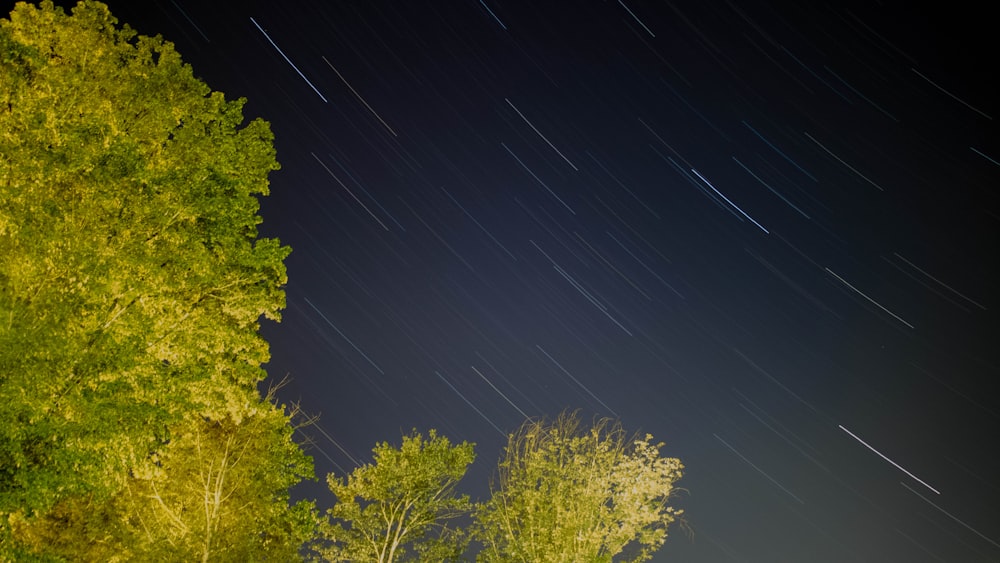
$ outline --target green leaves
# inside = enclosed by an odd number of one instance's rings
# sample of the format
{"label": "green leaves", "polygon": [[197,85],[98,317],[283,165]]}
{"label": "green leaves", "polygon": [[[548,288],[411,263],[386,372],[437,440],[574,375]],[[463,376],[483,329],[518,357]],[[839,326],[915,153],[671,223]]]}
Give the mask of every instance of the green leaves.
{"label": "green leaves", "polygon": [[484,561],[566,562],[611,562],[617,555],[625,555],[627,561],[644,561],[665,542],[667,528],[680,513],[666,504],[683,467],[678,459],[659,457],[660,444],[650,444],[651,436],[628,438],[619,424],[606,419],[599,420],[591,428],[584,428],[575,414],[565,413],[554,421],[528,420],[510,439],[499,468],[499,480],[491,498],[476,510],[476,538],[485,545],[478,559]]}
{"label": "green leaves", "polygon": [[404,437],[399,449],[383,442],[374,448],[374,463],[355,469],[345,481],[331,474],[327,483],[338,501],[326,516],[332,520],[321,524],[320,534],[321,544],[316,547],[325,559],[332,561],[376,561],[383,563],[408,560],[441,561],[457,558],[466,547],[467,539],[462,531],[448,526],[448,521],[467,514],[471,509],[468,496],[455,496],[455,487],[474,458],[473,445],[466,442],[452,446],[448,439],[431,430],[427,438],[416,432]]}
{"label": "green leaves", "polygon": [[[92,528],[94,521],[68,516],[91,505],[120,520],[109,537],[125,543],[139,511],[148,519],[152,507],[137,502],[131,510],[115,504],[154,458],[172,467],[158,489],[175,491],[197,459],[186,443],[197,424],[218,425],[237,440],[256,426],[271,403],[263,402],[255,386],[263,377],[269,349],[257,331],[260,316],[277,320],[284,301],[286,247],[272,239],[258,239],[258,196],[268,194],[268,174],[277,168],[270,127],[258,118],[244,125],[243,100],[229,101],[194,77],[170,43],[120,27],[103,3],[79,2],[70,16],[47,0],[38,6],[19,4],[7,20],[0,20],[0,465],[0,532],[44,551],[63,544],[42,533],[54,518]],[[308,462],[287,434],[273,431],[257,437],[266,443],[254,451],[254,466],[273,468],[277,479],[253,480],[260,494],[250,497],[260,511],[274,502],[288,518],[287,487],[307,473]],[[284,414],[265,417],[272,430],[288,425]]]}
{"label": "green leaves", "polygon": [[[345,480],[330,474],[327,483],[338,500],[320,526],[320,536],[314,548],[326,561],[390,561],[404,560],[433,561],[456,560],[472,538],[483,546],[476,559],[487,562],[513,562],[537,563],[643,561],[664,544],[668,527],[683,513],[666,505],[684,466],[677,459],[660,457],[661,444],[653,444],[651,435],[627,437],[621,425],[605,418],[586,428],[575,414],[565,413],[553,421],[529,420],[511,435],[491,497],[481,504],[471,505],[467,497],[455,497],[454,487],[474,458],[471,444],[452,445],[432,430],[426,440],[415,431],[396,448],[384,442],[374,448],[374,462],[355,469]],[[472,528],[450,527],[448,521],[468,515],[475,519]]]}

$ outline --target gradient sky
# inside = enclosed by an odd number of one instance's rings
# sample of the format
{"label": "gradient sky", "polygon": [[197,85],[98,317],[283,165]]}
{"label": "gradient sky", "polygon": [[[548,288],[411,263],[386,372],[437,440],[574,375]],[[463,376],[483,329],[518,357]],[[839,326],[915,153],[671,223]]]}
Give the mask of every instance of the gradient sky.
{"label": "gradient sky", "polygon": [[[284,321],[262,327],[272,347],[271,376],[291,378],[281,395],[322,419],[307,431],[320,476],[370,460],[371,446],[414,428],[476,442],[479,457],[464,481],[464,491],[482,498],[506,435],[525,418],[578,407],[582,414],[619,417],[627,429],[651,433],[687,465],[674,505],[685,510],[692,537],[675,528],[656,561],[715,562],[1000,561],[1000,405],[991,385],[998,371],[1000,144],[994,119],[1000,116],[995,35],[986,13],[917,12],[917,3],[765,3],[754,1],[290,1],[109,1],[113,14],[145,34],[163,34],[213,89],[250,99],[245,112],[271,121],[282,170],[273,174],[261,232],[292,246]],[[330,505],[321,483],[299,491]]]}

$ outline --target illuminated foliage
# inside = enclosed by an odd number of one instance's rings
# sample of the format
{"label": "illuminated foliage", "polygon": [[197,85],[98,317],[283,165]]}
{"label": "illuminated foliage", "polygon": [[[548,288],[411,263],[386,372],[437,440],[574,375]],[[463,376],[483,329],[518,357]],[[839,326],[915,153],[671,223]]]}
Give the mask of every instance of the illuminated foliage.
{"label": "illuminated foliage", "polygon": [[665,541],[668,527],[681,512],[666,505],[674,484],[681,477],[682,465],[678,459],[660,457],[661,444],[653,444],[651,436],[627,438],[620,424],[604,419],[589,428],[582,427],[577,415],[565,413],[554,421],[530,420],[512,435],[499,466],[499,480],[491,498],[476,510],[477,538],[484,546],[477,560],[488,562],[521,561],[535,563],[637,561],[647,560]]}
{"label": "illuminated foliage", "polygon": [[[191,501],[182,498],[194,475],[216,471],[248,475],[241,481],[258,489],[229,491],[226,496],[265,513],[272,508],[292,520],[301,516],[287,506],[287,486],[309,471],[309,459],[292,443],[285,413],[260,397],[255,385],[263,378],[269,348],[258,332],[260,316],[277,320],[284,301],[286,248],[273,239],[258,239],[258,196],[268,194],[268,173],[277,168],[269,125],[258,119],[244,123],[243,100],[229,101],[194,77],[170,43],[120,27],[102,3],[81,1],[69,16],[47,0],[36,7],[21,3],[0,24],[0,554],[27,547],[56,550],[70,538],[92,541],[88,548],[122,554],[136,546],[115,547],[114,541],[136,536],[130,527],[159,518],[148,505],[150,485],[174,495],[162,506],[164,516]],[[261,482],[248,476],[253,464],[277,472]],[[127,490],[145,498],[128,509],[118,504]],[[231,529],[220,519],[216,529]]]}
{"label": "illuminated foliage", "polygon": [[452,446],[448,439],[431,430],[426,440],[418,433],[403,437],[402,445],[397,448],[383,442],[374,448],[374,463],[357,468],[344,480],[332,475],[328,476],[328,483],[338,502],[327,515],[333,520],[321,525],[321,534],[327,545],[318,549],[328,561],[369,561],[383,563],[398,561],[444,561],[456,558],[465,548],[467,539],[460,529],[448,527],[448,521],[468,513],[471,508],[468,496],[455,496],[455,487],[474,459],[473,445],[466,442]]}

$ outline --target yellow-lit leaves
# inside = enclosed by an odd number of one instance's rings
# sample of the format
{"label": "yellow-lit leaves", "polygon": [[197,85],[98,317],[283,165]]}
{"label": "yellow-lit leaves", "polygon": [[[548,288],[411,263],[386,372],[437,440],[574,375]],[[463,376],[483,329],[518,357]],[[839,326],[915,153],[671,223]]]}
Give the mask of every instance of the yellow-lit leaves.
{"label": "yellow-lit leaves", "polygon": [[284,302],[286,248],[274,240],[258,240],[258,195],[267,194],[268,173],[277,168],[270,129],[261,119],[243,125],[242,100],[230,101],[195,78],[170,43],[120,27],[102,3],[81,1],[69,15],[46,0],[38,6],[18,4],[8,20],[0,20],[0,460],[0,465],[18,470],[0,472],[0,515],[16,509],[45,511],[69,495],[90,494],[94,503],[116,492],[145,453],[154,451],[166,428],[193,417],[241,422],[259,398],[255,386],[265,375],[260,365],[268,359],[267,343],[257,333],[260,316],[277,319]]}
{"label": "yellow-lit leaves", "polygon": [[628,438],[619,424],[606,419],[597,421],[592,427],[584,428],[575,414],[565,413],[554,421],[538,420],[528,421],[512,436],[500,465],[499,481],[494,488],[492,498],[477,509],[477,537],[485,546],[478,559],[489,562],[526,561],[542,563],[570,561],[609,563],[614,560],[643,561],[665,541],[667,527],[679,513],[666,505],[675,481],[681,477],[682,465],[678,459],[660,457],[659,450],[662,444],[651,445],[651,436]]}

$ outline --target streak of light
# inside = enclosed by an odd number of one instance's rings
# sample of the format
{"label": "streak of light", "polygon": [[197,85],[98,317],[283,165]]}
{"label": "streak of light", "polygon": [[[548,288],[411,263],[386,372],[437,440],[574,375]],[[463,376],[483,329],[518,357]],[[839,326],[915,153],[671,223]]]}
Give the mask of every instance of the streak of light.
{"label": "streak of light", "polygon": [[631,337],[635,335],[630,331],[609,313],[606,306],[593,296],[578,282],[571,276],[558,266],[554,266],[557,272],[565,279],[587,299],[615,324]]}
{"label": "streak of light", "polygon": [[[680,10],[670,2],[666,1],[667,6],[671,9],[682,22],[688,27],[702,40],[703,44],[719,55],[723,55],[723,51],[711,41],[710,37],[707,35],[696,25]],[[719,59],[713,56],[718,62],[723,63]]]}
{"label": "streak of light", "polygon": [[935,559],[942,562],[947,563],[944,559],[940,558],[914,539],[897,528],[894,528],[895,531],[909,541],[915,546]]}
{"label": "streak of light", "polygon": [[827,272],[835,277],[845,285],[893,317],[913,330],[915,327],[881,305],[859,290],[835,273],[828,268],[824,268]]}
{"label": "streak of light", "polygon": [[363,465],[353,456],[336,440],[331,436],[320,426],[318,422],[313,422],[310,426],[315,428],[327,438],[330,442],[336,446],[338,450],[354,463],[356,467]]}
{"label": "streak of light", "polygon": [[909,261],[897,253],[894,253],[895,256],[911,267],[935,282],[947,289],[953,293],[984,311],[988,310],[987,308],[963,294],[926,272]]}
{"label": "streak of light", "polygon": [[814,71],[797,57],[789,50],[781,44],[777,46],[809,73],[849,104],[853,105],[853,102]]}
{"label": "streak of light", "polygon": [[817,414],[826,418],[824,414],[811,404],[782,383],[769,373],[758,365],[738,349],[734,348],[732,350],[757,371],[769,379],[804,405]]}
{"label": "streak of light", "polygon": [[330,461],[339,472],[346,475],[348,472],[338,463],[322,448],[308,435],[304,433],[300,428],[295,430],[302,435],[305,446],[309,449],[314,449],[318,451],[329,461]]}
{"label": "streak of light", "polygon": [[606,306],[595,297],[561,267],[543,250],[532,240],[528,241],[551,262],[555,270],[582,295],[615,324],[631,337],[635,335],[630,331],[609,313]]}
{"label": "streak of light", "polygon": [[306,298],[304,298],[305,302],[322,317],[325,322],[331,327],[346,341],[376,369],[380,374],[385,375],[385,372],[364,352],[356,345],[337,327],[310,301]]}
{"label": "streak of light", "polygon": [[670,151],[684,162],[686,166],[690,167],[691,165],[687,160],[682,157],[678,151],[677,151],[670,145],[654,130],[640,118],[637,119],[651,134],[653,134],[660,143],[667,147]]}
{"label": "streak of light", "polygon": [[929,291],[940,297],[966,313],[971,312],[971,309],[967,307],[962,303],[934,287],[924,280],[918,278],[917,274],[907,270],[902,266],[881,255],[881,259]]}
{"label": "streak of light", "polygon": [[538,130],[508,98],[504,99],[515,111],[554,151],[576,171],[578,171],[577,167],[560,151]]}
{"label": "streak of light", "polygon": [[994,164],[1000,166],[1000,162],[976,149],[975,148],[970,146],[969,148],[974,152],[985,158]]}
{"label": "streak of light", "polygon": [[509,256],[515,261],[518,259],[502,244],[463,206],[441,185],[440,188],[452,201],[457,206],[461,209],[463,213],[477,225],[487,236]]}
{"label": "streak of light", "polygon": [[804,174],[815,182],[818,182],[818,179],[804,169],[797,163],[774,145],[762,135],[758,132],[744,120],[742,123],[745,126],[759,138],[763,141],[771,148],[781,156]]}
{"label": "streak of light", "polygon": [[326,104],[329,101],[320,92],[285,54],[276,44],[267,33],[256,21],[252,16],[250,19],[270,43],[288,63],[319,96]]}
{"label": "streak of light", "polygon": [[[738,403],[740,407],[744,409],[749,414],[769,430],[795,449],[802,455],[810,461],[826,471],[828,473],[832,473],[826,466],[817,460],[811,455],[794,443],[780,431],[773,427],[744,405],[742,403]],[[771,417],[762,411],[767,416]]]}
{"label": "streak of light", "polygon": [[512,384],[493,364],[477,351],[473,352],[499,377],[510,386],[537,412],[543,412],[543,410],[529,398],[526,394],[521,391],[519,387]]}
{"label": "streak of light", "polygon": [[540,351],[551,361],[565,374],[599,403],[616,418],[620,418],[617,412],[612,409],[599,398],[586,386],[582,383],[569,372],[556,360],[550,355],[540,346],[536,344],[536,348]]}
{"label": "streak of light", "polygon": [[465,397],[465,396],[437,371],[433,372],[454,392],[467,404],[474,410],[496,430],[501,436],[506,437],[507,435],[488,417],[479,409]]}
{"label": "streak of light", "polygon": [[744,250],[752,257],[802,296],[821,309],[842,320],[842,317],[828,307],[821,301],[807,290],[798,284],[766,260],[755,253],[745,246]]}
{"label": "streak of light", "polygon": [[471,271],[475,273],[475,269],[440,235],[401,197],[397,196],[398,198],[410,211],[441,244],[464,265]]}
{"label": "streak of light", "polygon": [[584,152],[610,177],[634,199],[641,205],[651,214],[657,219],[661,219],[660,215],[659,215],[626,186],[613,174],[595,157],[588,151]]}
{"label": "streak of light", "polygon": [[[773,64],[787,76],[811,95],[815,95],[815,91],[800,80],[780,62],[773,58],[768,52],[755,42],[754,42],[750,36],[744,33],[743,36],[756,50]],[[777,49],[778,43],[770,37],[744,16],[743,16],[765,39],[769,43]],[[739,13],[735,6],[729,6]]]}
{"label": "streak of light", "polygon": [[696,178],[674,161],[673,157],[664,157],[653,145],[648,145],[656,154],[668,162],[686,180],[721,209],[729,213],[742,223],[745,219],[735,212],[733,208],[727,205],[715,195],[704,188],[702,184],[698,182]]}
{"label": "streak of light", "polygon": [[398,136],[397,134],[386,122],[350,84],[332,64],[327,60],[325,56],[321,56],[322,60],[330,67],[352,92],[365,106],[382,124],[393,136]]}
{"label": "streak of light", "polygon": [[916,62],[913,57],[909,56],[909,55],[876,31],[866,23],[864,20],[853,13],[849,9],[845,12],[867,31],[876,37],[891,48],[893,50],[911,62]]}
{"label": "streak of light", "polygon": [[762,470],[716,434],[712,435],[750,466],[795,500],[801,504],[805,504],[804,501],[791,492]]}
{"label": "streak of light", "polygon": [[185,10],[175,1],[171,0],[171,2],[178,10],[205,40],[207,42],[211,42],[207,36],[195,23],[189,16]]}
{"label": "streak of light", "polygon": [[767,188],[787,204],[798,212],[807,219],[812,219],[806,213],[792,203],[780,193],[765,182],[733,155],[732,159],[755,179]]}
{"label": "streak of light", "polygon": [[955,530],[947,529],[941,522],[936,519],[932,519],[930,515],[918,511],[917,515],[929,524],[947,535],[953,540],[970,550],[982,556],[983,561],[988,560],[988,555],[984,553],[979,546],[973,546],[967,541],[968,537],[963,538],[958,536],[959,530]]}
{"label": "streak of light", "polygon": [[830,155],[850,170],[869,183],[881,191],[885,191],[883,188],[873,181],[865,176],[834,153],[806,132],[802,133]]}
{"label": "streak of light", "polygon": [[1000,418],[1000,413],[989,408],[969,396],[943,380],[937,377],[927,370],[911,362],[910,361],[909,365],[926,375],[960,397],[968,401],[975,406],[995,417]]}
{"label": "streak of light", "polygon": [[483,0],[479,0],[479,2],[487,11],[500,26],[506,31],[507,27],[497,16],[485,3]]}
{"label": "streak of light", "polygon": [[727,197],[718,190],[701,174],[696,170],[692,168],[691,171],[695,174],[706,184],[729,204],[757,226],[765,233],[769,234],[769,231],[761,225]]}
{"label": "streak of light", "polygon": [[826,70],[857,95],[870,104],[882,113],[894,121],[898,122],[898,119],[890,113],[879,106],[860,92],[838,75],[831,69],[827,66],[824,65],[824,69]]}
{"label": "streak of light", "polygon": [[609,267],[630,285],[644,297],[651,302],[652,298],[637,285],[627,276],[612,264],[584,239],[579,234],[574,231],[574,235],[587,246],[589,250]]}
{"label": "streak of light", "polygon": [[912,71],[939,90],[970,109],[990,120],[994,119],[991,116],[979,110],[945,89],[937,84],[914,68],[910,67]]}
{"label": "streak of light", "polygon": [[322,160],[313,153],[310,153],[319,164],[336,180],[338,184],[346,190],[356,202],[364,208],[367,213],[387,231],[389,231],[388,227],[350,190],[326,165]]}
{"label": "streak of light", "polygon": [[506,401],[523,416],[526,418],[530,417],[520,408],[514,403],[501,391],[484,375],[474,366],[470,366],[472,370],[484,380],[495,391]]}
{"label": "streak of light", "polygon": [[681,299],[686,299],[683,295],[676,290],[672,285],[667,282],[647,265],[628,248],[608,231],[606,231],[606,234],[652,275],[656,278]]}
{"label": "streak of light", "polygon": [[884,459],[897,468],[902,471],[915,480],[923,485],[936,494],[940,494],[941,493],[931,486],[880,452],[843,426],[838,424],[839,428]]}
{"label": "streak of light", "polygon": [[697,116],[724,139],[729,143],[733,140],[706,117],[693,105],[686,99],[667,81],[660,76],[659,80],[663,84],[683,103]]}
{"label": "streak of light", "polygon": [[645,237],[640,234],[629,221],[625,219],[606,203],[595,193],[592,197],[613,216],[638,239],[642,241],[647,247],[651,251],[660,257],[668,264],[672,264],[672,261],[667,257],[654,245]]}
{"label": "streak of light", "polygon": [[997,542],[981,533],[968,524],[937,505],[907,485],[903,482],[899,483],[918,496],[926,502],[966,528],[996,547],[1000,548],[1000,543]]}
{"label": "streak of light", "polygon": [[618,0],[618,2],[631,16],[636,22],[640,24],[651,37],[655,38],[655,34],[641,21],[631,9],[622,2],[622,0]]}
{"label": "streak of light", "polygon": [[514,153],[501,141],[501,146],[516,159],[518,163],[527,171],[556,199],[568,210],[574,215],[576,215],[575,211],[550,188]]}
{"label": "streak of light", "polygon": [[404,233],[406,230],[404,226],[396,220],[394,216],[379,203],[377,199],[368,192],[364,187],[348,170],[343,164],[332,155],[328,154],[328,155],[358,188],[362,190],[366,196],[374,202],[376,206],[398,226]]}

